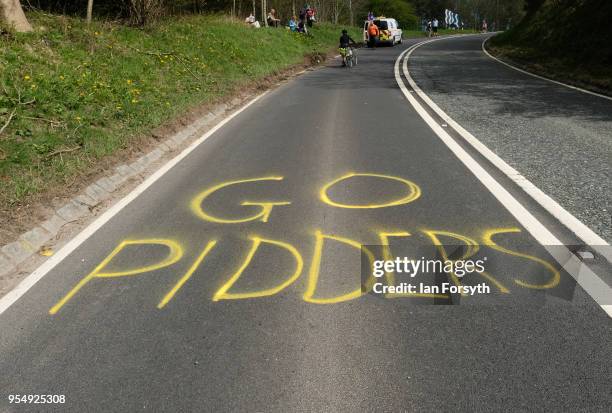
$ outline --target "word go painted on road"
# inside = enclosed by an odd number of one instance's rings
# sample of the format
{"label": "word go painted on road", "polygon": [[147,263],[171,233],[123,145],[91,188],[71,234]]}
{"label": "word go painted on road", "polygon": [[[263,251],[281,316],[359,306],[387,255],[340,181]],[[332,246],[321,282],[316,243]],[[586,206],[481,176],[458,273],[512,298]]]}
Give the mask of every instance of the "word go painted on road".
{"label": "word go painted on road", "polygon": [[[304,267],[304,261],[298,248],[284,241],[253,235],[249,239],[251,246],[240,266],[212,295],[212,301],[245,299],[270,296],[280,293],[300,278]],[[116,278],[136,276],[170,267],[182,261],[185,252],[179,241],[165,238],[153,238],[121,241],[110,254],[49,310],[49,314],[55,314],[65,305],[84,287],[94,279]],[[322,186],[319,192],[320,201],[335,208],[358,209],[374,209],[406,205],[421,197],[421,190],[416,183],[400,177],[370,173],[348,173]],[[552,265],[543,259],[509,249],[497,244],[492,238],[497,235],[522,232],[517,228],[491,228],[482,233],[480,241],[461,234],[441,230],[423,229],[418,231],[427,237],[445,260],[450,258],[441,238],[450,238],[466,247],[462,257],[456,259],[466,259],[476,254],[482,244],[505,255],[517,257],[537,264],[551,274],[547,281],[539,284],[516,278],[512,281],[520,287],[534,289],[548,289],[557,286],[560,280],[560,272]],[[306,288],[301,298],[306,302],[320,304],[332,304],[356,299],[364,294],[361,284],[350,292],[327,297],[317,296],[322,261],[326,245],[335,242],[355,249],[366,255],[371,268],[374,260],[374,253],[361,242],[339,235],[326,233],[321,229],[314,229],[314,249],[306,277]],[[292,260],[295,266],[275,286],[248,292],[231,292],[232,288],[251,264],[262,244],[286,253]],[[190,205],[194,214],[203,220],[218,224],[236,224],[254,221],[268,222],[274,208],[292,204],[289,200],[261,202],[245,200],[239,205],[260,207],[258,212],[242,218],[225,218],[216,216],[206,211],[206,200],[213,194],[225,188],[259,182],[283,181],[282,176],[268,176],[225,182],[211,187],[195,196]],[[332,199],[330,192],[333,187],[341,182],[360,177],[367,177],[398,182],[406,188],[401,196],[368,204],[351,204]],[[167,256],[157,262],[121,271],[106,270],[114,258],[127,249],[155,245],[167,248]],[[169,303],[199,268],[204,267],[206,258],[216,245],[218,240],[209,240],[188,269],[158,303],[157,308],[162,309]],[[404,238],[412,236],[408,231],[377,231],[377,240],[381,246],[384,259],[391,260],[390,238]],[[509,288],[486,271],[481,271],[480,275],[500,292],[506,294],[510,292]],[[448,295],[423,293],[408,293],[404,295],[393,294],[386,297],[421,297],[449,299]],[[395,280],[393,274],[385,274],[387,283],[394,286]],[[451,281],[459,287],[462,281],[452,273]],[[375,281],[371,276],[365,286],[369,290]]]}

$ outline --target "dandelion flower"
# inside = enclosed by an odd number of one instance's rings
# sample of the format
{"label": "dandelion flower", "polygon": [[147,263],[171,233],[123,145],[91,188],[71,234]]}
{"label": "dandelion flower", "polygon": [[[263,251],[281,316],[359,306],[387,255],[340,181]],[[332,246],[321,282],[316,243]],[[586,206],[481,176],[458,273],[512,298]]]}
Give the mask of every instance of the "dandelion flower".
{"label": "dandelion flower", "polygon": [[24,81],[25,79],[26,81],[31,79],[32,78],[28,75],[25,75],[24,77]]}

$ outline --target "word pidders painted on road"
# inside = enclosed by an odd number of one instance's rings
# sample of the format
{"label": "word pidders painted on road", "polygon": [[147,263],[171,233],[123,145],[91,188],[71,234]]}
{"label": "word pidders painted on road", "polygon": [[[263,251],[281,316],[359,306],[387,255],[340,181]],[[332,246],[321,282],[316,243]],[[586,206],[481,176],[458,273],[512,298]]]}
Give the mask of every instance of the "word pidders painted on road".
{"label": "word pidders painted on road", "polygon": [[[392,260],[391,239],[408,239],[417,235],[428,240],[430,245],[442,260],[464,260],[476,255],[483,246],[504,256],[529,263],[532,268],[537,267],[538,274],[522,274],[503,281],[498,277],[484,270],[475,274],[500,294],[510,294],[511,287],[541,290],[555,288],[560,282],[560,272],[546,260],[504,247],[495,241],[494,237],[509,234],[521,233],[520,228],[485,228],[477,238],[454,232],[425,228],[410,232],[404,229],[372,231],[380,249],[375,251],[362,241],[318,228],[312,228],[311,233],[313,244],[301,294],[302,301],[318,304],[332,304],[357,299],[370,291],[376,280],[371,274],[365,282],[361,282],[361,277],[354,277],[355,285],[347,290],[321,294],[322,275],[321,270],[324,259],[333,261],[334,255],[329,253],[330,249],[340,247],[356,250],[356,254],[366,261],[369,268],[373,268],[376,254],[387,260]],[[218,246],[220,239],[209,239],[204,241],[195,257],[187,258],[184,246],[176,239],[158,237],[143,239],[129,239],[121,241],[90,273],[85,276],[49,310],[49,314],[56,314],[84,288],[94,280],[103,280],[142,276],[162,271],[178,272],[179,277],[159,298],[157,309],[163,309],[172,301],[196,272],[206,272],[207,259]],[[283,239],[252,234],[246,240],[251,246],[234,271],[216,286],[211,298],[213,302],[250,299],[273,296],[284,291],[303,276],[305,264],[302,250]],[[329,207],[341,209],[361,209],[365,210],[400,207],[420,199],[421,189],[416,183],[401,177],[371,173],[348,173],[330,181],[321,187],[318,194],[319,201]],[[194,196],[190,204],[191,212],[202,220],[222,227],[253,222],[269,223],[276,209],[291,205],[291,200],[273,201],[242,201],[239,205],[257,209],[254,213],[237,218],[223,217],[210,212],[207,207],[207,201],[213,194],[220,193],[230,187],[241,187],[259,183],[271,184],[283,180],[283,176],[265,176],[246,179],[228,181],[213,186]],[[385,200],[368,203],[355,203],[341,202],[332,196],[332,188],[344,182],[361,179],[365,177],[400,184],[403,190]],[[274,284],[259,288],[242,289],[235,285],[254,264],[264,247],[268,253],[272,250],[287,267],[282,273],[274,274]],[[146,256],[149,262],[138,267],[123,269],[117,268],[118,257],[124,254],[132,254],[153,246],[164,252]],[[387,298],[421,298],[450,299],[450,295],[427,293],[390,294]],[[451,240],[453,245],[459,244],[463,246],[461,256],[450,256],[455,252],[447,250],[450,243],[442,240]],[[396,281],[394,274],[387,273],[385,277],[387,285],[395,285]],[[455,286],[462,286],[462,279],[451,272],[450,277]]]}

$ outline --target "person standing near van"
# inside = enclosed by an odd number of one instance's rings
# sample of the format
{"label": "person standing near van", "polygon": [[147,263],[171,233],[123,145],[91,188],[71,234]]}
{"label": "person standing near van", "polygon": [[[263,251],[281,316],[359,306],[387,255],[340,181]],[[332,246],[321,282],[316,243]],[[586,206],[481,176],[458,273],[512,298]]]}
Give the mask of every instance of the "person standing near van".
{"label": "person standing near van", "polygon": [[368,46],[371,48],[375,48],[380,32],[378,26],[373,22],[375,21],[371,21],[369,24],[368,29]]}

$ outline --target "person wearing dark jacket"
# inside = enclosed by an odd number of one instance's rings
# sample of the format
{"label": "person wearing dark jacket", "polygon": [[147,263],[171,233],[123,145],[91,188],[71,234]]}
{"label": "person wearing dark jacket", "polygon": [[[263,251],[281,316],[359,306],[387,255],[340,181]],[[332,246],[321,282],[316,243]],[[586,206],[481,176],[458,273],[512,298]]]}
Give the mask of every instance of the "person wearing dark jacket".
{"label": "person wearing dark jacket", "polygon": [[351,44],[356,45],[356,42],[351,38],[346,29],[344,29],[343,31],[342,29],[342,34],[339,40],[339,48],[344,49],[344,48],[348,48]]}

